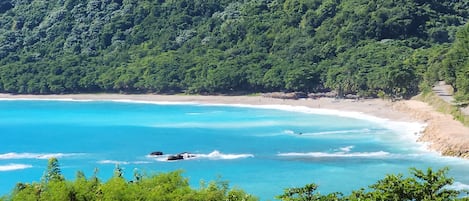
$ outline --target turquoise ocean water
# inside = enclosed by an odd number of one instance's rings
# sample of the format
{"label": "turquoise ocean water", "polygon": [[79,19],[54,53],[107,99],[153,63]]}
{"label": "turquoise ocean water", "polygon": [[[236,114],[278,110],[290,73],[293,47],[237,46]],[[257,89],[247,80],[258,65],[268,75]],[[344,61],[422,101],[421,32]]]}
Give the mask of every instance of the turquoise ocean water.
{"label": "turquoise ocean water", "polygon": [[[407,173],[409,167],[426,168],[450,167],[450,175],[456,178],[455,188],[465,188],[469,182],[469,162],[454,158],[440,157],[435,153],[426,151],[421,144],[415,143],[415,133],[423,128],[419,124],[393,122],[355,113],[350,113],[283,106],[268,106],[260,107],[188,104],[158,104],[127,102],[85,101],[64,101],[2,100],[0,106],[0,195],[8,193],[18,181],[25,182],[40,181],[47,164],[47,158],[58,157],[63,172],[67,178],[73,179],[77,170],[83,170],[87,176],[91,176],[95,168],[99,168],[99,177],[104,180],[110,178],[116,163],[124,169],[126,177],[131,178],[135,168],[148,173],[155,173],[182,169],[194,187],[198,187],[201,180],[207,181],[221,178],[230,182],[231,187],[238,187],[258,196],[263,200],[270,200],[288,187],[296,187],[313,182],[320,185],[319,191],[323,193],[341,191],[346,193],[369,185],[391,173]],[[194,159],[170,162],[147,155],[153,151],[162,151],[168,154],[190,152],[197,155]]]}

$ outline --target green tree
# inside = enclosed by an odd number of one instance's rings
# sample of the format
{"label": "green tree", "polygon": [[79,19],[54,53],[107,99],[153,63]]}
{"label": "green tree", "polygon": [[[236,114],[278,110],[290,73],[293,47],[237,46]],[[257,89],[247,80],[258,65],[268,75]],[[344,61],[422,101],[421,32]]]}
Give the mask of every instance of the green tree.
{"label": "green tree", "polygon": [[39,196],[41,191],[41,188],[39,184],[29,184],[17,183],[11,194],[10,199],[6,199],[4,200],[19,201],[35,201],[39,200]]}
{"label": "green tree", "polygon": [[70,200],[85,201],[95,200],[97,199],[98,191],[99,193],[98,188],[100,184],[99,179],[98,181],[96,177],[94,177],[88,180],[85,176],[83,172],[79,171],[78,171],[76,175],[76,178],[71,185],[73,189],[72,191],[73,193]]}
{"label": "green tree", "polygon": [[285,81],[285,86],[287,90],[297,91],[308,92],[314,92],[319,88],[321,88],[320,75],[320,74],[313,69],[311,68],[304,67],[300,67],[290,71],[286,74]]}
{"label": "green tree", "polygon": [[59,162],[57,158],[50,158],[48,161],[47,168],[43,176],[43,183],[46,183],[56,181],[61,182],[59,181],[64,181],[65,178],[64,177],[61,172]]}
{"label": "green tree", "polygon": [[449,169],[445,168],[439,170],[435,172],[429,167],[426,172],[414,168],[410,168],[411,177],[405,177],[401,174],[395,175],[389,175],[370,186],[368,190],[362,189],[357,191],[353,191],[350,195],[344,196],[339,193],[333,193],[326,195],[321,195],[315,192],[317,190],[318,186],[314,184],[308,184],[303,187],[286,189],[284,194],[278,196],[279,199],[287,201],[313,201],[325,200],[329,201],[342,200],[396,200],[403,201],[420,200],[424,201],[445,200],[458,200],[461,191],[453,190],[446,188],[453,183],[453,179],[446,176]]}

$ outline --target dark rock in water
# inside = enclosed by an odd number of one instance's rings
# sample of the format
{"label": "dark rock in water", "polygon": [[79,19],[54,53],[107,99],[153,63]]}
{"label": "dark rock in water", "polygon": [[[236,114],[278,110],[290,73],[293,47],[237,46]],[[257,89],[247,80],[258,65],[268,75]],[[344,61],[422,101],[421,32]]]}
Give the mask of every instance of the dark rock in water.
{"label": "dark rock in water", "polygon": [[196,156],[195,155],[188,152],[184,152],[177,155],[181,155],[185,158],[184,159],[192,158]]}
{"label": "dark rock in water", "polygon": [[159,156],[163,155],[163,152],[159,151],[153,151],[155,152],[151,152],[150,155],[155,156]]}
{"label": "dark rock in water", "polygon": [[179,154],[173,155],[168,156],[167,160],[180,160],[187,159],[191,158],[196,157],[195,155],[187,152],[184,152]]}
{"label": "dark rock in water", "polygon": [[180,154],[176,154],[178,155],[174,155],[168,156],[167,160],[183,160],[184,158],[184,156]]}

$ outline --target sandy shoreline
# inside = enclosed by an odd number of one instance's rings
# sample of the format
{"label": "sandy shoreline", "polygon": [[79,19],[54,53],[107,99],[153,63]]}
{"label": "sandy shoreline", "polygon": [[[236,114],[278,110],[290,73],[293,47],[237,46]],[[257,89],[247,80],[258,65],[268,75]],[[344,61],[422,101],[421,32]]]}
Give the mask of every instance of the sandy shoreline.
{"label": "sandy shoreline", "polygon": [[235,104],[258,105],[278,105],[301,106],[312,108],[329,109],[354,112],[358,112],[378,117],[395,121],[414,122],[425,123],[427,126],[420,136],[418,140],[428,143],[428,147],[445,155],[469,158],[469,128],[456,121],[449,115],[445,115],[440,113],[424,102],[413,100],[408,100],[396,102],[392,102],[378,99],[372,99],[355,101],[353,100],[337,100],[326,98],[317,99],[291,100],[276,99],[259,96],[203,96],[181,95],[154,95],[150,94],[138,95],[110,94],[84,94],[62,95],[20,95],[0,94],[0,99],[50,99],[95,100],[121,100],[171,102],[187,102],[207,104]]}

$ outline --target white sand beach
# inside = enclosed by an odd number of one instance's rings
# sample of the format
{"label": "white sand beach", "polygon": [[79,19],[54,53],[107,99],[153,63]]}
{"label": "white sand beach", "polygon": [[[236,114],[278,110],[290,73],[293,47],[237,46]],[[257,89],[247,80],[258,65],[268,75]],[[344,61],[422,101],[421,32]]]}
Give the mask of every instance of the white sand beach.
{"label": "white sand beach", "polygon": [[34,99],[79,100],[121,100],[153,102],[188,102],[206,104],[234,104],[257,105],[278,105],[303,106],[311,108],[330,109],[343,111],[358,112],[378,117],[395,121],[414,122],[425,123],[427,126],[418,139],[419,141],[426,142],[429,148],[445,155],[455,156],[465,158],[469,158],[469,128],[457,121],[453,120],[452,116],[439,113],[433,108],[424,102],[413,100],[408,100],[393,102],[379,99],[351,100],[338,100],[327,98],[291,100],[270,98],[259,96],[212,96],[190,95],[161,95],[145,94],[141,95],[111,94],[84,94],[62,95],[22,95],[0,94],[0,99]]}

